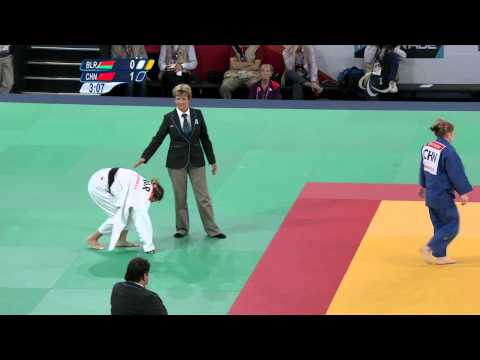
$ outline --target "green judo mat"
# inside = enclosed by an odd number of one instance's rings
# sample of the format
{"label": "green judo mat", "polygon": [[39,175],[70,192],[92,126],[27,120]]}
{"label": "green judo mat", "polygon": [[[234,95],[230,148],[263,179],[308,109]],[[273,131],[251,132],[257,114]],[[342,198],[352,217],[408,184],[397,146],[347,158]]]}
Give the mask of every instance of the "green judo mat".
{"label": "green judo mat", "polygon": [[[141,249],[118,249],[111,252],[87,249],[86,239],[107,217],[92,201],[87,192],[88,178],[99,169],[117,166],[131,168],[155,133],[169,107],[68,105],[17,103],[0,103],[0,207],[0,314],[110,314],[110,291],[115,282],[122,280],[129,260],[137,255],[147,258],[152,264],[148,287],[159,294],[170,314],[226,314],[251,274],[306,182],[417,183],[420,146],[433,137],[428,127],[440,115],[456,124],[455,145],[463,160],[472,184],[479,183],[480,158],[475,150],[480,124],[478,112],[420,111],[202,108],[219,165],[218,175],[212,176],[208,166],[208,183],[217,223],[228,236],[223,240],[207,238],[202,227],[190,185],[188,194],[191,224],[190,236],[183,239],[173,238],[175,227],[173,194],[165,163],[169,137],[148,164],[135,169],[146,178],[157,176],[166,189],[164,201],[152,205],[150,213],[154,229],[154,241],[160,252],[153,255],[144,255]],[[132,230],[128,239],[136,241],[138,236]],[[109,239],[106,235],[100,241],[106,245]]]}

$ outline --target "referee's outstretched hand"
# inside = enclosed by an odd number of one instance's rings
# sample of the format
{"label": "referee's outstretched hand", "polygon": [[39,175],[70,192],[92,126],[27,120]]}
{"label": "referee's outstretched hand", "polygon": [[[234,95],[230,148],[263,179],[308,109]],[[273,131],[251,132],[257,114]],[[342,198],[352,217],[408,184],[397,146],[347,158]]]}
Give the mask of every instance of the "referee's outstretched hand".
{"label": "referee's outstretched hand", "polygon": [[212,175],[216,175],[218,168],[217,164],[216,163],[211,165],[212,169]]}
{"label": "referee's outstretched hand", "polygon": [[138,162],[133,165],[134,168],[136,168],[141,165],[145,163],[145,159],[144,158],[140,158]]}

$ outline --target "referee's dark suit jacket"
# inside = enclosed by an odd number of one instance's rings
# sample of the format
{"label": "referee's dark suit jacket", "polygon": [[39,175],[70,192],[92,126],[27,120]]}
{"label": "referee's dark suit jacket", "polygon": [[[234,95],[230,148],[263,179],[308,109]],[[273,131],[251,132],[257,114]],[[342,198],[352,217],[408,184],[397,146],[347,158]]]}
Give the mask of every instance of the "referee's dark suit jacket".
{"label": "referee's dark suit jacket", "polygon": [[156,293],[145,288],[133,282],[119,282],[114,285],[111,295],[111,315],[168,315],[167,311],[161,299]]}
{"label": "referee's dark suit jacket", "polygon": [[176,109],[164,115],[163,121],[159,129],[143,153],[141,157],[145,159],[146,164],[160,146],[168,133],[170,135],[171,141],[167,157],[166,164],[167,168],[180,169],[189,165],[193,167],[205,167],[204,152],[210,165],[216,163],[212,144],[209,138],[204,118],[202,112],[197,109],[190,108],[190,119],[192,127],[192,131],[190,137],[185,136]]}

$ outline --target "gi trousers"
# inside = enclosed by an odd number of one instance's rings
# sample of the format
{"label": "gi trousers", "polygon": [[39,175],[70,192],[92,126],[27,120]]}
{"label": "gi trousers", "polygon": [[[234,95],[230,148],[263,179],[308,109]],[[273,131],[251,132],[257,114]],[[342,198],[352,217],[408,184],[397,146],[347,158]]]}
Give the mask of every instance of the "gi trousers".
{"label": "gi trousers", "polygon": [[[88,191],[91,198],[96,205],[108,215],[108,219],[103,223],[100,226],[97,230],[103,235],[110,234],[112,233],[113,225],[112,218],[119,209],[112,195],[108,190],[108,173],[109,169],[103,169],[98,171],[90,178],[88,186]],[[131,226],[130,220],[125,229],[128,231]]]}
{"label": "gi trousers", "polygon": [[189,217],[187,201],[187,175],[189,176],[195,196],[199,213],[201,218],[202,223],[206,232],[210,236],[214,236],[222,233],[214,221],[213,209],[211,199],[208,192],[205,166],[196,168],[188,166],[187,168],[177,169],[168,168],[169,175],[173,186],[175,200],[176,218],[176,229],[178,233],[185,234],[189,233]]}
{"label": "gi trousers", "polygon": [[455,204],[445,208],[435,208],[429,207],[429,213],[434,230],[434,234],[428,245],[432,250],[433,257],[442,257],[446,256],[446,250],[451,241],[455,238],[459,231],[459,215],[458,210]]}

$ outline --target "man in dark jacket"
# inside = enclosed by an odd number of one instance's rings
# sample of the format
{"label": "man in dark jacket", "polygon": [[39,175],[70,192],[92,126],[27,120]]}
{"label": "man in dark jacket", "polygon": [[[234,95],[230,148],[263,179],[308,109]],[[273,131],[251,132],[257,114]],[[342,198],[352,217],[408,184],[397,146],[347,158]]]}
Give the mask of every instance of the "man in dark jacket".
{"label": "man in dark jacket", "polygon": [[179,84],[172,90],[175,98],[176,109],[165,115],[162,124],[134,167],[146,164],[158,149],[167,135],[170,135],[171,141],[168,152],[166,163],[174,191],[176,215],[176,232],[173,237],[181,238],[189,234],[189,217],[187,203],[187,175],[190,178],[196,199],[199,212],[204,228],[208,236],[222,239],[226,237],[215,223],[211,199],[208,192],[205,166],[204,151],[212,170],[214,176],[218,170],[213,149],[202,112],[197,109],[189,108],[192,97],[191,87],[185,84]]}
{"label": "man in dark jacket", "polygon": [[131,260],[128,265],[127,271],[125,275],[125,282],[116,283],[113,288],[111,296],[111,315],[168,315],[167,311],[160,297],[154,292],[146,289],[148,282],[148,276],[150,268],[150,263],[142,258],[138,257]]}

